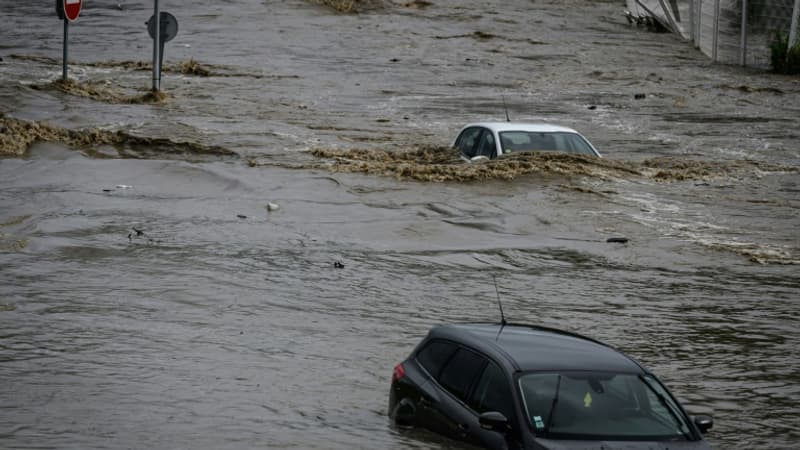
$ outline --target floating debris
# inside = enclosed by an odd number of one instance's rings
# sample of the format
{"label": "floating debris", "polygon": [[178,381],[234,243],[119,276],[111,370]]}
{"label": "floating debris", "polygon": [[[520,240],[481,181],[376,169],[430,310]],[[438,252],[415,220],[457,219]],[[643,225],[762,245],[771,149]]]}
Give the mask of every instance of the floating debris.
{"label": "floating debris", "polygon": [[413,9],[422,9],[432,5],[432,3],[428,1],[422,0],[413,0],[411,1],[403,4],[402,6],[406,8]]}
{"label": "floating debris", "polygon": [[267,203],[266,208],[268,212],[271,212],[276,211],[279,209],[279,205],[274,203],[270,203]]}
{"label": "floating debris", "polygon": [[345,266],[342,262],[338,261],[335,261],[334,264],[334,268],[341,269],[345,267]]}
{"label": "floating debris", "polygon": [[321,4],[341,13],[356,13],[365,11],[369,9],[377,9],[385,6],[383,2],[378,0],[310,0],[314,3]]}
{"label": "floating debris", "polygon": [[313,150],[312,154],[317,157],[330,160],[328,167],[331,172],[356,172],[394,177],[400,179],[437,182],[456,181],[463,182],[490,179],[512,179],[531,173],[587,175],[602,177],[616,176],[621,177],[631,174],[640,175],[635,169],[630,169],[623,163],[581,155],[550,153],[526,153],[512,154],[496,160],[487,161],[481,164],[469,164],[463,161],[455,150],[449,147],[421,147],[410,151],[396,152],[381,150]]}
{"label": "floating debris", "polygon": [[611,237],[606,240],[607,243],[621,243],[623,244],[629,242],[629,239],[624,237]]}
{"label": "floating debris", "polygon": [[[204,64],[190,57],[190,60],[164,65],[161,72],[168,73],[190,75],[204,77],[246,77],[259,79],[264,78],[301,78],[296,75],[269,75],[243,72],[235,67],[222,65]],[[152,71],[152,66],[150,62],[140,61],[102,61],[98,62],[70,62],[71,65],[82,67],[90,67],[112,69],[121,69],[137,71]],[[49,65],[61,65],[60,59],[37,55],[20,55],[14,54],[9,56],[15,59],[36,62]]]}
{"label": "floating debris", "polygon": [[[29,243],[29,239],[16,237],[0,232],[0,251],[4,251],[17,252],[21,251],[27,247]],[[0,227],[10,227],[21,224],[30,218],[32,215],[25,215],[19,216],[12,217],[1,223],[0,222]]]}
{"label": "floating debris", "polygon": [[21,251],[27,247],[29,243],[29,239],[25,238],[20,238],[8,235],[4,233],[0,232],[0,251],[18,252]]}
{"label": "floating debris", "polygon": [[722,84],[715,87],[720,89],[724,89],[737,90],[744,93],[770,93],[778,95],[783,95],[785,92],[780,89],[773,87],[755,87],[744,85],[734,86],[727,84]]}
{"label": "floating debris", "polygon": [[237,214],[237,218],[242,219],[247,219],[247,215]]}
{"label": "floating debris", "polygon": [[7,227],[15,225],[18,225],[31,218],[31,215],[24,215],[22,216],[16,216],[9,219],[4,222],[0,222],[0,227]]}
{"label": "floating debris", "polygon": [[201,66],[199,62],[190,57],[190,59],[179,64],[179,72],[183,74],[195,75],[203,77],[208,77],[211,75],[211,71]]}
{"label": "floating debris", "polygon": [[165,138],[151,138],[134,136],[122,131],[112,131],[93,128],[77,130],[72,130],[44,123],[10,118],[0,112],[0,155],[13,156],[23,156],[34,142],[41,141],[62,143],[70,147],[85,149],[87,156],[108,158],[108,154],[95,152],[96,146],[111,145],[115,147],[120,158],[145,159],[149,157],[163,158],[168,155],[174,155],[189,159],[200,156],[229,157],[238,157],[238,154],[226,148],[190,142],[178,142]]}
{"label": "floating debris", "polygon": [[151,91],[142,94],[134,95],[125,95],[114,90],[109,87],[103,82],[89,82],[83,83],[70,79],[65,81],[60,78],[48,83],[35,85],[31,85],[32,89],[43,91],[52,90],[57,90],[72,95],[88,98],[94,100],[112,104],[162,104],[169,98],[168,94],[162,91],[155,92]]}
{"label": "floating debris", "polygon": [[[548,176],[584,176],[602,180],[617,179],[646,178],[657,182],[706,181],[711,179],[752,175],[759,176],[765,173],[799,173],[800,168],[749,160],[717,161],[688,160],[684,158],[660,157],[640,162],[615,160],[582,155],[552,152],[527,152],[513,153],[494,160],[487,160],[478,164],[466,163],[452,147],[438,147],[425,146],[403,151],[392,151],[381,149],[314,149],[309,152],[319,160],[299,163],[290,163],[269,161],[261,162],[254,158],[247,160],[249,167],[273,166],[291,169],[326,169],[331,172],[356,173],[393,177],[397,179],[430,182],[467,182],[491,179],[511,180],[524,175],[533,174]],[[562,188],[601,195],[616,193],[613,191],[600,191],[563,183]]]}

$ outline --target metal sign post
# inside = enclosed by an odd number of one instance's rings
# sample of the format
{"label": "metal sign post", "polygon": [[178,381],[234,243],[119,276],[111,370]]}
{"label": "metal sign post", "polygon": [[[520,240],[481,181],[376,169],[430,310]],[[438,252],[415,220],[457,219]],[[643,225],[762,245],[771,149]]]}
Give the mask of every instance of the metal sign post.
{"label": "metal sign post", "polygon": [[[153,63],[153,91],[160,91],[160,81],[163,62],[164,50],[165,43],[171,40],[177,35],[178,29],[178,23],[176,18],[171,14],[167,12],[161,12],[151,17],[146,23],[149,35],[153,38],[154,42]],[[158,6],[155,10],[158,11]]]}
{"label": "metal sign post", "polygon": [[800,27],[800,0],[795,0],[794,4],[792,17],[789,34],[787,45],[787,53],[786,51],[787,60],[788,62],[790,51],[794,45],[797,38],[798,31],[798,27]]}
{"label": "metal sign post", "polygon": [[[153,18],[150,20],[155,22],[154,25],[155,33],[153,37],[153,62],[152,66],[153,70],[153,79],[152,90],[157,93],[160,89],[160,44],[159,46],[160,38],[160,21],[159,4],[158,0],[154,0],[154,11]],[[148,31],[149,29],[149,22],[148,24]]]}
{"label": "metal sign post", "polygon": [[68,79],[68,66],[67,62],[68,58],[68,34],[69,22],[66,16],[63,20],[63,43],[62,66],[62,79],[65,83]]}
{"label": "metal sign post", "polygon": [[68,33],[69,23],[75,21],[79,15],[82,7],[82,0],[56,0],[55,5],[56,12],[59,18],[63,20],[63,44],[62,67],[62,79],[65,83],[68,79]]}

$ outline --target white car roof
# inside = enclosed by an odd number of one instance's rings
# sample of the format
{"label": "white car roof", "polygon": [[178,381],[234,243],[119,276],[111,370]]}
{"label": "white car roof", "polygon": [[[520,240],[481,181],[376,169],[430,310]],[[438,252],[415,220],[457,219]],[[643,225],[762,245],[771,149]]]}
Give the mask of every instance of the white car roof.
{"label": "white car roof", "polygon": [[504,122],[478,122],[474,123],[471,123],[463,127],[462,130],[470,127],[474,127],[478,126],[487,128],[495,132],[512,131],[541,132],[567,132],[580,134],[577,131],[571,128],[562,126],[543,123]]}

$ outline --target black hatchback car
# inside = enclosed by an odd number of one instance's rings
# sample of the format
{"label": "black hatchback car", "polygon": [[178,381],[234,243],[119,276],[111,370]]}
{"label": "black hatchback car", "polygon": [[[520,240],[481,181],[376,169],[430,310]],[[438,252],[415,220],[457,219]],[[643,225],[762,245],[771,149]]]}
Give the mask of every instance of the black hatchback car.
{"label": "black hatchback car", "polygon": [[660,381],[644,367],[614,348],[578,334],[537,326],[491,324],[452,324],[434,327],[408,358],[394,368],[389,401],[389,415],[399,426],[418,426],[461,441],[491,449],[535,449],[539,450],[572,449],[661,449],[711,449],[701,435],[713,426],[710,416],[690,417]]}

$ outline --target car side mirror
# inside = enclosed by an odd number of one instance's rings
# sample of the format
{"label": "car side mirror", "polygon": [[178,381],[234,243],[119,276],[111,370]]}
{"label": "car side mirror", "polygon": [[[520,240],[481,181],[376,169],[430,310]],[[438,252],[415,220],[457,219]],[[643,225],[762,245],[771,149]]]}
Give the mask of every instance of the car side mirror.
{"label": "car side mirror", "polygon": [[706,415],[698,415],[693,417],[694,423],[700,431],[700,432],[705,434],[708,431],[713,428],[713,417]]}
{"label": "car side mirror", "polygon": [[495,411],[491,411],[480,414],[479,418],[479,425],[484,429],[501,433],[506,433],[510,428],[508,420],[502,413]]}

